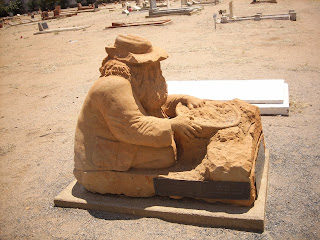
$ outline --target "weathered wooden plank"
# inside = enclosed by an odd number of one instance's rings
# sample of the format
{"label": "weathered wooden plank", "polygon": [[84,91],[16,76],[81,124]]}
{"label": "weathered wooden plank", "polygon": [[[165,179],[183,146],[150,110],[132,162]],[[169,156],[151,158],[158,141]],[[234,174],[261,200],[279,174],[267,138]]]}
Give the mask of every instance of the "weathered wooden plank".
{"label": "weathered wooden plank", "polygon": [[170,23],[173,22],[169,19],[169,20],[152,21],[139,22],[123,23],[112,23],[112,26],[106,27],[105,29],[113,28],[126,27],[136,26],[151,25],[159,26],[160,25],[165,25]]}

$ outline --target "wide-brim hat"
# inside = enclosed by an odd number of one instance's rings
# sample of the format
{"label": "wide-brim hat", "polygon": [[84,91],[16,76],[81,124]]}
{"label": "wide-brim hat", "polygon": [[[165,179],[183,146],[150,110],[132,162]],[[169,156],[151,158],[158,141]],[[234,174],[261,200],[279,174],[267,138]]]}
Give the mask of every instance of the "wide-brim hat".
{"label": "wide-brim hat", "polygon": [[120,61],[133,64],[140,64],[165,60],[168,56],[168,53],[163,49],[159,47],[152,46],[151,42],[146,39],[137,36],[131,35],[119,35],[116,39],[114,45],[109,46],[105,48],[105,49],[109,56]]}

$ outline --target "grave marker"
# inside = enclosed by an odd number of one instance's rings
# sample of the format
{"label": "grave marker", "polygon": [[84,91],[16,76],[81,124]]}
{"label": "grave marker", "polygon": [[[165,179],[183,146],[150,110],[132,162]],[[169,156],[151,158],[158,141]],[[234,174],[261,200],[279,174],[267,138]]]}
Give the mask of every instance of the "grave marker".
{"label": "grave marker", "polygon": [[42,23],[38,23],[38,25],[39,31],[43,31],[49,29],[48,24],[45,22],[40,22]]}

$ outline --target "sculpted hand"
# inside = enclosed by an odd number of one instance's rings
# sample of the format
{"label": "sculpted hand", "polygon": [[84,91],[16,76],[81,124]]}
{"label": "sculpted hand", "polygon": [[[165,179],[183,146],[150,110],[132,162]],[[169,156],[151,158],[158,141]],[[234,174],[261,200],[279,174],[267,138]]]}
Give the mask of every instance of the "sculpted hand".
{"label": "sculpted hand", "polygon": [[202,129],[198,124],[193,121],[192,117],[184,116],[177,116],[177,117],[170,119],[172,129],[175,133],[184,138],[189,138],[200,137],[200,134]]}
{"label": "sculpted hand", "polygon": [[184,96],[183,99],[182,103],[188,107],[190,109],[199,107],[203,107],[205,103],[205,101],[201,99],[191,96]]}

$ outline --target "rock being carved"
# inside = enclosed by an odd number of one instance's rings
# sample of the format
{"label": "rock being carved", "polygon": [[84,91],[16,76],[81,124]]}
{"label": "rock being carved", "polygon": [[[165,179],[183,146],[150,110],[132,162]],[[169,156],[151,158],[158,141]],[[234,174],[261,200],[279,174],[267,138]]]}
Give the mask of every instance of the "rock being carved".
{"label": "rock being carved", "polygon": [[[79,116],[75,136],[75,163],[74,174],[79,183],[92,192],[118,194],[122,194],[133,197],[148,197],[156,195],[153,178],[163,178],[173,180],[199,182],[237,182],[248,183],[250,196],[246,200],[218,199],[213,199],[205,197],[196,197],[211,202],[218,201],[250,206],[256,198],[255,179],[254,169],[260,143],[264,145],[260,115],[258,108],[243,101],[237,99],[225,102],[199,99],[188,95],[168,95],[166,82],[162,74],[160,62],[168,57],[167,52],[159,47],[154,46],[146,39],[130,35],[119,35],[113,45],[106,47],[107,56],[103,61],[100,70],[101,76],[93,85],[88,93]],[[175,193],[168,196],[174,197]]]}

